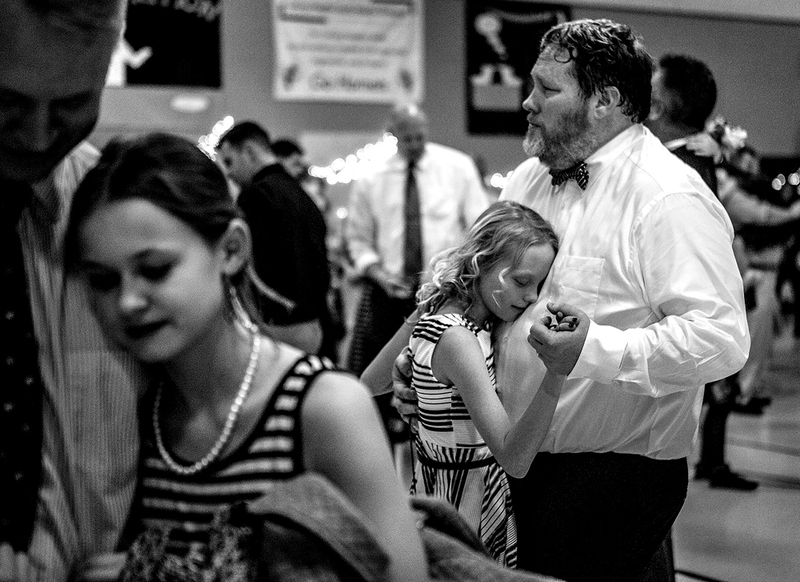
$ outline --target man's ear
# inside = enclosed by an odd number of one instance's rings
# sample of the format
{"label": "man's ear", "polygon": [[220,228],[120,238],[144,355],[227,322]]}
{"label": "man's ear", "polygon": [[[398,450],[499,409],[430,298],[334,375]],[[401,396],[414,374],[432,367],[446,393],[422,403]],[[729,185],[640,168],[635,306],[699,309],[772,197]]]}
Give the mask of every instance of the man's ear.
{"label": "man's ear", "polygon": [[223,273],[228,276],[232,276],[241,271],[249,262],[251,255],[251,236],[249,228],[244,220],[240,218],[235,218],[230,222],[226,231],[221,238],[218,244],[219,253],[221,253]]}
{"label": "man's ear", "polygon": [[241,152],[242,156],[246,159],[249,164],[253,165],[257,163],[258,159],[258,153],[256,145],[252,141],[247,141],[242,144],[241,148]]}
{"label": "man's ear", "polygon": [[602,89],[595,94],[593,101],[594,101],[592,110],[596,118],[601,119],[608,116],[620,105],[621,99],[620,91],[614,86],[609,86]]}
{"label": "man's ear", "polygon": [[653,121],[658,120],[663,115],[664,109],[662,103],[653,99],[651,103],[650,111],[648,115],[648,120]]}

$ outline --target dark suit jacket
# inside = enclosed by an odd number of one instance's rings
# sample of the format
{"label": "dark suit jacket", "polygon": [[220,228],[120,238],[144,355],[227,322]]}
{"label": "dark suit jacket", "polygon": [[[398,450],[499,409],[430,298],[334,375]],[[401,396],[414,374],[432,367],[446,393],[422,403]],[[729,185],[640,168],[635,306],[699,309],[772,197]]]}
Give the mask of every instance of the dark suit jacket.
{"label": "dark suit jacket", "polygon": [[330,279],[326,243],[327,228],[323,215],[296,179],[289,175],[279,163],[265,166],[256,174],[252,184],[242,190],[237,201],[252,232],[254,268],[262,281],[279,293],[297,304],[290,314],[283,313],[274,305],[261,304],[264,319],[277,325],[287,325],[320,319],[324,330],[330,317],[327,307],[327,295],[330,285]]}
{"label": "dark suit jacket", "polygon": [[681,146],[671,152],[687,164],[696,170],[704,181],[716,196],[718,195],[718,189],[715,165],[712,157],[700,156],[689,150],[686,146]]}

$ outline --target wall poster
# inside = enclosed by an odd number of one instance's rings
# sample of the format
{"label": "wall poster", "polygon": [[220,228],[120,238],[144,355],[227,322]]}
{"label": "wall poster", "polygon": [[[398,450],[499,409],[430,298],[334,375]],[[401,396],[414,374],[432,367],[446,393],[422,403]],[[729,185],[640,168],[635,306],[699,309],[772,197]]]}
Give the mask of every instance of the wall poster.
{"label": "wall poster", "polygon": [[524,135],[527,127],[522,102],[530,91],[530,72],[538,55],[538,45],[542,36],[551,26],[571,19],[569,6],[505,0],[468,0],[466,9],[467,75],[466,83],[468,132],[472,134],[489,134]]}
{"label": "wall poster", "polygon": [[423,97],[423,0],[274,0],[272,4],[275,42],[274,93],[275,100],[294,101],[329,101],[375,103],[389,103],[405,101],[421,101]]}
{"label": "wall poster", "polygon": [[222,9],[222,0],[128,0],[125,32],[112,57],[106,84],[110,87],[151,86],[172,86],[206,88],[221,88],[220,22]]}

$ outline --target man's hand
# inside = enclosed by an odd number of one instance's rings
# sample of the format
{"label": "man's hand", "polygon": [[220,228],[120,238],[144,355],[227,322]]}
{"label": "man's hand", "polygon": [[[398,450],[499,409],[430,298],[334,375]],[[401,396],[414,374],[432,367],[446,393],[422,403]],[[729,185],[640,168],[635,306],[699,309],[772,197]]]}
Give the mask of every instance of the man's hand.
{"label": "man's hand", "polygon": [[[567,375],[572,371],[582,350],[589,329],[590,319],[584,312],[568,304],[560,304],[548,303],[547,308],[551,314],[543,317],[541,321],[535,321],[529,331],[528,342],[537,352],[539,357],[548,369],[558,374]],[[562,331],[571,331],[571,333],[562,333]]]}
{"label": "man's hand", "polygon": [[407,348],[400,353],[396,359],[392,371],[392,382],[393,392],[392,405],[398,412],[403,420],[410,424],[411,431],[416,433],[418,420],[417,416],[418,412],[416,392],[411,387],[411,360]]}
{"label": "man's hand", "polygon": [[723,153],[721,147],[712,136],[705,132],[701,132],[688,137],[686,143],[686,148],[699,156],[706,157],[710,157],[714,159],[715,163],[721,162],[723,158]]}
{"label": "man's hand", "polygon": [[411,297],[413,293],[413,284],[404,277],[395,276],[385,272],[385,276],[381,278],[379,284],[389,297],[400,299],[407,299]]}
{"label": "man's hand", "polygon": [[30,561],[25,553],[15,553],[10,544],[4,543],[0,545],[0,582],[33,582],[38,580],[38,573],[36,569]]}
{"label": "man's hand", "polygon": [[391,274],[382,268],[377,264],[369,267],[365,275],[379,286],[380,286],[387,295],[392,298],[403,299],[407,299],[411,297],[413,293],[413,284],[404,277]]}

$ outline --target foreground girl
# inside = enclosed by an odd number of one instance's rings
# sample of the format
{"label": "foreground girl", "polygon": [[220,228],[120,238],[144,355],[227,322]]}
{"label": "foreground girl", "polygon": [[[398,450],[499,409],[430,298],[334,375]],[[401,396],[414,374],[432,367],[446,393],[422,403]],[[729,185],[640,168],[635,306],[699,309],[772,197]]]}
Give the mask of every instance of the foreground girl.
{"label": "foreground girl", "polygon": [[[516,531],[506,473],[516,477],[524,477],[549,428],[565,377],[548,372],[528,409],[516,423],[510,420],[501,403],[495,380],[490,330],[495,321],[513,321],[535,300],[557,252],[557,238],[549,224],[531,209],[512,202],[497,202],[484,212],[472,227],[464,243],[436,263],[432,282],[421,287],[417,311],[420,315],[409,342],[412,371],[412,385],[418,396],[419,426],[414,445],[418,462],[413,486],[421,485],[421,491],[453,503],[479,535],[496,560],[511,567],[516,564]],[[553,318],[553,328],[567,331],[575,328],[572,320]]]}
{"label": "foreground girl", "polygon": [[[106,334],[146,365],[152,374],[152,385],[142,409],[142,458],[139,489],[131,517],[135,537],[122,579],[201,579],[214,569],[211,553],[213,522],[233,503],[256,499],[271,484],[311,470],[322,474],[340,488],[371,522],[379,542],[389,556],[392,580],[427,580],[423,551],[406,498],[395,473],[388,445],[368,391],[353,377],[332,370],[332,364],[271,339],[259,330],[248,311],[250,242],[248,227],[238,214],[221,170],[188,140],[164,134],[157,134],[110,144],[76,193],[67,240],[67,260],[85,277],[94,310]],[[254,566],[234,543],[233,554],[241,559],[243,571],[252,573]]]}

